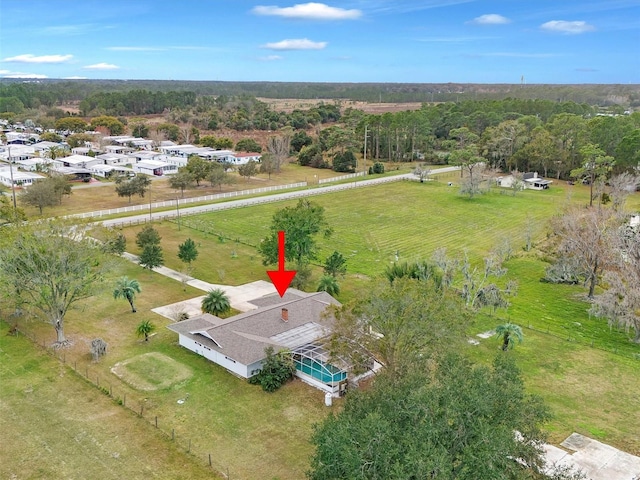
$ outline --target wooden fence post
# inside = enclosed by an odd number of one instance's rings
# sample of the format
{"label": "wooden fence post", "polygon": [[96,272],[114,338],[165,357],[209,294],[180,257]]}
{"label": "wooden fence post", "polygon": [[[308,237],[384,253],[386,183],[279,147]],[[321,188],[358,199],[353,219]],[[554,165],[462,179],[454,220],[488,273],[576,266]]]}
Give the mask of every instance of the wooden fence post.
{"label": "wooden fence post", "polygon": [[209,465],[210,467],[212,466],[212,462],[211,455],[209,452],[208,456],[209,460]]}

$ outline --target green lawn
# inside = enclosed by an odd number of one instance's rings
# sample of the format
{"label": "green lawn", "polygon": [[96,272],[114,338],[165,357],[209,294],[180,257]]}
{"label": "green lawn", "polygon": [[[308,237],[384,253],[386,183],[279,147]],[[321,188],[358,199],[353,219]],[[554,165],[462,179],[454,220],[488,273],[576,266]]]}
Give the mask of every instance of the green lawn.
{"label": "green lawn", "polygon": [[220,478],[202,462],[196,462],[162,434],[91,386],[58,361],[37,349],[24,337],[7,336],[7,324],[0,324],[0,477],[4,479],[24,479],[87,478],[120,480],[124,478],[139,479],[143,478],[202,479]]}
{"label": "green lawn", "polygon": [[[507,264],[509,275],[517,278],[521,287],[509,310],[494,317],[480,314],[469,335],[491,329],[507,318],[525,327],[526,342],[507,354],[517,356],[528,389],[542,395],[557,416],[549,426],[553,440],[560,440],[576,430],[640,455],[637,414],[640,362],[631,358],[640,348],[629,343],[625,332],[610,331],[605,322],[588,318],[581,288],[550,285],[539,282],[545,266],[535,255],[522,252],[527,222],[533,224],[537,238],[544,238],[547,221],[569,201],[584,202],[586,189],[557,186],[542,192],[525,191],[515,197],[495,192],[472,201],[458,196],[457,189],[442,182],[424,184],[404,182],[314,197],[323,206],[335,234],[329,241],[322,241],[322,258],[336,249],[348,257],[349,274],[344,281],[341,299],[350,298],[367,285],[367,278],[381,273],[398,252],[401,260],[425,259],[437,248],[444,247],[454,256],[466,251],[475,262],[507,238],[518,255]],[[117,267],[95,296],[68,313],[66,331],[75,344],[65,352],[66,363],[75,362],[95,383],[97,379],[134,410],[143,409],[145,422],[132,418],[141,429],[138,439],[154,431],[155,416],[164,432],[174,431],[176,441],[183,449],[191,439],[193,459],[185,462],[184,470],[193,479],[211,452],[213,467],[236,478],[302,479],[312,448],[308,441],[313,424],[332,411],[324,406],[322,393],[297,381],[270,395],[177,345],[176,335],[164,328],[169,322],[149,309],[197,296],[203,293],[124,261],[116,261]],[[184,218],[193,228],[171,222],[158,223],[167,266],[180,270],[183,266],[176,256],[178,244],[191,236],[201,251],[193,275],[213,283],[240,284],[268,277],[254,246],[265,235],[275,210],[291,203],[279,203]],[[20,386],[0,393],[0,408],[21,409],[20,396],[28,383],[44,382],[51,390],[71,391],[64,404],[54,403],[41,414],[2,415],[2,430],[23,432],[33,456],[39,444],[38,424],[44,416],[55,419],[57,412],[96,402],[94,396],[112,406],[114,402],[69,374],[59,378],[55,370],[46,370],[42,380],[38,369],[27,368],[20,371]],[[193,376],[162,386],[153,364],[149,381],[158,388],[150,391],[137,390],[110,372],[114,364],[151,352],[161,353],[188,367]],[[126,301],[111,299],[114,280],[123,274],[139,280],[143,291],[135,301],[139,313],[132,314]],[[498,340],[489,339],[467,349],[477,361],[489,362],[497,352]],[[52,327],[23,319],[20,326],[38,335],[39,342],[55,340]],[[91,363],[88,343],[99,336],[109,344],[107,356],[95,364]],[[135,335],[136,324],[147,319],[157,326],[157,334],[146,343]],[[77,459],[66,471],[48,463],[56,476],[78,477],[82,463]],[[21,354],[35,366],[42,355],[22,341]],[[18,442],[17,450],[9,450],[5,468],[20,468],[18,453],[23,444]],[[73,449],[75,431],[59,440],[67,453]],[[128,250],[135,253],[135,228],[127,228]],[[3,358],[3,378],[11,375]],[[164,471],[162,465],[152,465],[161,476]],[[86,445],[86,457],[97,455]],[[117,406],[129,419],[132,412]],[[640,205],[637,194],[629,203]],[[145,367],[134,372],[143,376]]]}
{"label": "green lawn", "polygon": [[[304,476],[312,449],[308,441],[314,423],[320,420],[332,410],[324,406],[324,394],[298,381],[289,384],[275,394],[268,394],[229,373],[222,368],[177,345],[176,335],[165,328],[171,321],[155,314],[149,309],[201,295],[201,291],[188,287],[184,292],[182,284],[119,259],[113,273],[103,282],[95,296],[79,305],[67,314],[65,332],[74,344],[63,352],[68,365],[74,364],[82,375],[88,374],[91,381],[111,390],[114,399],[126,400],[126,406],[136,412],[142,411],[146,422],[140,422],[140,439],[154,430],[156,415],[160,428],[169,436],[173,430],[177,444],[186,452],[190,441],[192,456],[185,457],[184,470],[186,477],[192,465],[195,472],[208,462],[209,453],[215,471],[244,479],[278,478],[295,480]],[[122,274],[139,280],[143,292],[136,298],[137,313],[132,314],[127,301],[112,299],[113,282]],[[145,378],[149,390],[137,389],[111,372],[115,364],[134,358],[131,375]],[[39,322],[20,320],[20,327],[36,335],[39,343],[51,343],[55,338],[53,327]],[[94,364],[89,354],[89,342],[98,336],[108,343],[107,355]],[[157,328],[156,333],[147,343],[135,335],[135,328],[143,320],[150,320]],[[67,474],[59,466],[51,467],[49,477],[77,477],[82,470],[74,463]],[[140,356],[151,352],[173,359],[178,365],[159,364]],[[36,430],[40,416],[24,414],[26,436]],[[69,375],[69,381],[77,383],[94,395],[114,403],[82,380]],[[72,388],[65,382],[59,383],[55,374],[50,377],[52,390]],[[81,403],[90,402],[84,393],[73,390],[69,392]],[[16,418],[3,415],[5,431],[10,431]],[[73,449],[73,437],[61,439],[67,450]],[[164,375],[180,377],[177,382],[162,382]],[[73,401],[65,397],[63,408],[73,409]],[[182,365],[192,372],[190,376],[179,375]],[[57,404],[52,404],[46,415],[55,415]],[[24,354],[36,355],[36,347],[30,347]],[[22,382],[30,382],[31,374],[23,374]],[[164,476],[162,466],[156,466],[157,475]],[[132,411],[115,406],[130,417]],[[0,406],[6,393],[0,389]],[[181,478],[170,474],[163,478]],[[187,399],[182,405],[176,402],[181,399]],[[140,474],[127,478],[143,478]]]}
{"label": "green lawn", "polygon": [[[509,241],[514,250],[522,249],[528,227],[538,239],[545,234],[548,219],[569,201],[570,196],[579,200],[585,198],[586,189],[568,190],[565,186],[543,191],[524,191],[514,197],[507,192],[494,189],[491,194],[470,200],[458,194],[457,188],[448,186],[443,182],[421,183],[413,182],[399,182],[314,197],[313,201],[325,207],[327,221],[335,231],[330,239],[320,239],[321,249],[319,264],[334,250],[340,251],[348,260],[348,273],[371,276],[380,274],[398,253],[400,260],[428,259],[437,248],[445,247],[451,255],[459,255],[466,251],[473,260],[478,261],[491,249]],[[184,268],[176,256],[178,244],[188,237],[193,238],[207,254],[198,258],[193,275],[209,282],[237,284],[260,278],[266,279],[265,269],[254,247],[267,235],[274,211],[296,203],[289,201],[181,218],[181,232],[174,221],[157,224],[163,238],[166,265],[177,270]],[[130,251],[137,252],[134,241],[138,227],[125,229]]]}

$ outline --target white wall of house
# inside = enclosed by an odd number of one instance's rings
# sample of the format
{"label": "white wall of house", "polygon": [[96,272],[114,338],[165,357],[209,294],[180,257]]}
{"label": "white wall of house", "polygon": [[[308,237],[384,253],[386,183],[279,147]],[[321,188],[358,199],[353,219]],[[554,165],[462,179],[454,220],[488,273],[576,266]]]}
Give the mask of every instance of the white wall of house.
{"label": "white wall of house", "polygon": [[[248,378],[248,374],[250,371],[247,366],[228,357],[223,354],[212,349],[183,335],[179,335],[179,344],[184,347],[198,354],[236,374],[244,378]],[[252,370],[257,369],[252,366]]]}

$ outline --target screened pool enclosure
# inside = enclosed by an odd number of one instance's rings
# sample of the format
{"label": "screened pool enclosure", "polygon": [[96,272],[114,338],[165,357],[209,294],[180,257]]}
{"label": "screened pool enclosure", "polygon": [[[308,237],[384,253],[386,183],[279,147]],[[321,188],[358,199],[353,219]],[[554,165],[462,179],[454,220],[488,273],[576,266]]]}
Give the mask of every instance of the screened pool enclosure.
{"label": "screened pool enclosure", "polygon": [[342,382],[346,382],[347,376],[346,365],[340,368],[329,363],[329,354],[322,344],[317,342],[306,344],[294,349],[292,353],[296,368],[299,372],[309,376],[315,380],[331,387],[332,391],[337,391]]}

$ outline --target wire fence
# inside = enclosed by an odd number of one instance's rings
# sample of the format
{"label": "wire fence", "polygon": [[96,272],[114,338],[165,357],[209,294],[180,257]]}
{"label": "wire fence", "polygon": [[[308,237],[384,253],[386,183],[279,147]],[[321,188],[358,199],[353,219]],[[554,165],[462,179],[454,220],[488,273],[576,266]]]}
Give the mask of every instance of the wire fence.
{"label": "wire fence", "polygon": [[149,404],[144,399],[121,386],[113,385],[111,376],[95,368],[95,363],[84,361],[70,355],[68,359],[66,349],[58,349],[51,347],[52,341],[50,336],[43,335],[39,336],[33,332],[29,332],[12,325],[9,332],[15,335],[22,335],[74,373],[108,397],[115,403],[133,413],[147,422],[175,444],[178,449],[189,455],[204,465],[209,467],[219,475],[227,480],[231,479],[229,467],[221,464],[217,459],[215,449],[197,442],[190,436],[175,428],[166,420],[153,412],[153,407],[144,407]]}

